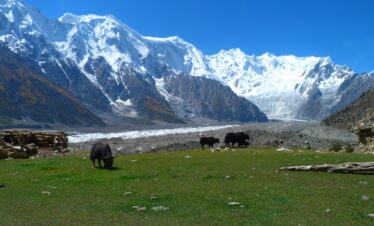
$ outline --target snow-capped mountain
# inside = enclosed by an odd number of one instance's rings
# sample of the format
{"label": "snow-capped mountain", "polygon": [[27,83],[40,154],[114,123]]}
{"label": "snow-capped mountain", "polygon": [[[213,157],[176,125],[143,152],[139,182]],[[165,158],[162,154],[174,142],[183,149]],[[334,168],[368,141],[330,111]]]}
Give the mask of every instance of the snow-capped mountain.
{"label": "snow-capped mountain", "polygon": [[[373,79],[374,75],[358,75],[347,67],[334,64],[329,58],[284,56],[275,56],[267,53],[261,56],[249,56],[238,49],[222,51],[215,55],[207,56],[193,45],[178,37],[158,38],[143,36],[111,15],[102,16],[92,15],[79,16],[67,13],[57,20],[51,20],[42,15],[39,11],[21,0],[0,0],[0,40],[10,49],[24,58],[35,61],[40,66],[36,69],[46,78],[70,92],[90,109],[99,114],[111,111],[118,115],[126,117],[145,117],[150,119],[177,122],[186,117],[206,117],[218,120],[261,121],[267,120],[261,111],[274,118],[309,119],[320,119],[338,110],[356,98],[367,89],[374,85]],[[209,82],[213,79],[220,83]],[[255,103],[260,109],[253,105],[250,101]],[[218,95],[228,95],[219,98]],[[201,91],[200,86],[206,87]],[[199,92],[199,96],[192,93]],[[174,88],[171,84],[179,87]]]}
{"label": "snow-capped mountain", "polygon": [[[220,51],[217,55],[208,56],[209,65],[216,79],[231,87],[235,93],[252,101],[257,105],[270,117],[275,118],[304,119],[321,119],[331,114],[336,106],[342,101],[341,88],[344,83],[348,81],[362,80],[362,76],[357,76],[355,72],[348,67],[334,64],[329,57],[306,57],[284,56],[277,56],[267,53],[260,56],[249,56],[238,49],[233,49],[228,51]],[[358,88],[357,93],[365,91]],[[374,85],[373,80],[370,85]]]}
{"label": "snow-capped mountain", "polygon": [[[52,82],[70,92],[94,113],[107,116],[110,112],[122,117],[173,122],[182,122],[186,119],[193,117],[232,121],[262,121],[267,120],[266,116],[254,105],[244,98],[239,98],[229,89],[218,82],[213,83],[191,79],[190,85],[201,82],[207,89],[199,90],[200,95],[193,100],[183,102],[183,111],[177,111],[175,102],[171,103],[167,97],[173,95],[163,92],[167,87],[161,87],[159,82],[163,76],[176,76],[175,72],[182,72],[186,68],[197,73],[198,58],[193,54],[200,54],[201,59],[205,56],[193,46],[179,38],[172,38],[160,39],[142,36],[110,15],[104,16],[91,15],[79,16],[67,13],[57,20],[53,21],[45,17],[36,9],[21,0],[1,0],[0,5],[0,41],[19,56],[34,65],[34,69]],[[221,105],[222,109],[217,110],[217,102],[212,102],[222,91],[233,98],[233,102],[223,101]],[[186,96],[187,89],[180,89],[179,93],[174,94],[176,99],[179,94]],[[180,60],[181,56],[190,62],[189,66]],[[237,110],[246,110],[245,114]],[[182,74],[175,78],[183,78]]]}

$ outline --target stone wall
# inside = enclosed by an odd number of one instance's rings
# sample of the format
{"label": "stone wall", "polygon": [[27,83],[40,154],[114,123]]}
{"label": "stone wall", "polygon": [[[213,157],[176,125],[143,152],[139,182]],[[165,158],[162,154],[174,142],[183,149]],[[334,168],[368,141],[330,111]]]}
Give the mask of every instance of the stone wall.
{"label": "stone wall", "polygon": [[46,132],[27,130],[4,130],[0,132],[0,159],[10,158],[27,158],[33,155],[37,154],[39,149],[46,149],[52,151],[62,151],[68,147],[68,141],[67,134],[63,132]]}

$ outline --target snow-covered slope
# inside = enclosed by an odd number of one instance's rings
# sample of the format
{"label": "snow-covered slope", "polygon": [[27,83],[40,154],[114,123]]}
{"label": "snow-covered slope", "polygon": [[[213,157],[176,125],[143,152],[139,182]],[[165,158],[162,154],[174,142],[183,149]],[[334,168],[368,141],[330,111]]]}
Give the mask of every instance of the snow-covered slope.
{"label": "snow-covered slope", "polygon": [[[347,104],[349,96],[355,97],[364,91],[356,85],[363,84],[363,78],[347,67],[334,64],[329,57],[312,57],[276,56],[266,53],[261,56],[249,56],[238,49],[223,51],[207,57],[195,46],[178,37],[159,38],[143,36],[111,15],[102,16],[92,15],[79,16],[67,13],[57,20],[51,20],[42,15],[39,11],[21,0],[0,0],[0,41],[4,42],[12,51],[33,59],[40,65],[40,70],[47,78],[71,92],[87,105],[105,111],[109,104],[113,112],[131,117],[139,116],[140,100],[133,90],[141,90],[156,98],[163,108],[162,112],[170,113],[171,109],[168,103],[179,109],[174,103],[168,102],[179,98],[164,92],[166,88],[159,82],[163,74],[170,69],[181,76],[197,76],[216,80],[229,87],[239,96],[253,102],[271,118],[310,119],[321,119]],[[374,86],[373,75],[366,75],[365,89]],[[94,90],[92,95],[86,93],[88,89]],[[141,83],[143,89],[138,89]]]}
{"label": "snow-covered slope", "polygon": [[[271,118],[283,118],[320,119],[327,116],[330,112],[331,108],[337,104],[340,100],[338,92],[340,86],[356,74],[349,67],[334,64],[330,58],[326,57],[307,57],[285,56],[275,56],[269,53],[266,53],[260,56],[249,56],[238,49],[234,49],[227,51],[220,51],[217,55],[208,56],[209,64],[216,78],[223,83],[231,87],[235,93],[252,101]],[[319,115],[308,115],[303,112],[303,106],[310,103],[311,99],[319,101],[318,105],[313,108],[319,108]]]}

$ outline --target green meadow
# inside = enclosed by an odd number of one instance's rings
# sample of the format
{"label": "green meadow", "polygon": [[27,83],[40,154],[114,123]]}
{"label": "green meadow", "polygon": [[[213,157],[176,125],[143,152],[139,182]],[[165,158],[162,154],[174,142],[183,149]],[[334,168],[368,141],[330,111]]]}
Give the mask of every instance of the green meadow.
{"label": "green meadow", "polygon": [[[233,152],[187,151],[121,155],[114,160],[115,170],[93,169],[85,151],[76,156],[30,160],[0,160],[0,183],[6,186],[0,190],[0,225],[374,225],[374,219],[367,216],[374,212],[374,176],[368,175],[338,174],[319,172],[277,172],[281,166],[351,162],[349,161],[374,161],[374,155],[335,153],[297,152],[285,153],[277,152],[273,149],[237,149]],[[362,200],[362,196],[367,196],[370,200]]]}

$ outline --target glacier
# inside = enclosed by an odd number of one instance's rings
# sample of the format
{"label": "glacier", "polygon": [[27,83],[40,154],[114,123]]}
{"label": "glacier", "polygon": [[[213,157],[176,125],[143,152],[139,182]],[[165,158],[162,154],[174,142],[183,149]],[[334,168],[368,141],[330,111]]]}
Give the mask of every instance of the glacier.
{"label": "glacier", "polygon": [[130,131],[114,133],[76,133],[73,135],[69,135],[68,138],[70,143],[79,143],[102,139],[120,138],[123,140],[139,138],[143,138],[155,136],[163,136],[173,134],[184,134],[198,132],[205,132],[219,130],[227,128],[231,128],[239,125],[226,125],[224,126],[217,126],[195,127],[185,127],[172,129],[144,130]]}

